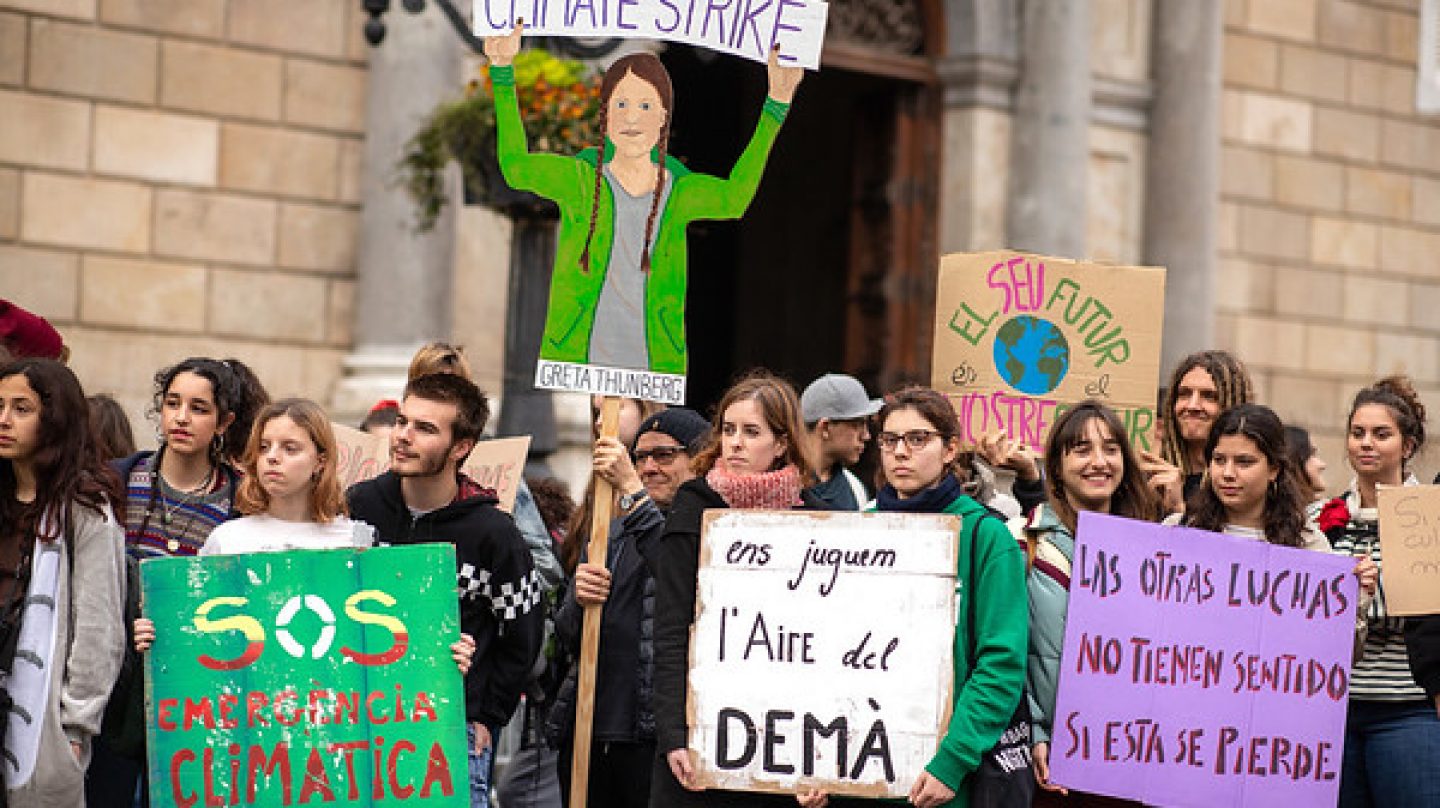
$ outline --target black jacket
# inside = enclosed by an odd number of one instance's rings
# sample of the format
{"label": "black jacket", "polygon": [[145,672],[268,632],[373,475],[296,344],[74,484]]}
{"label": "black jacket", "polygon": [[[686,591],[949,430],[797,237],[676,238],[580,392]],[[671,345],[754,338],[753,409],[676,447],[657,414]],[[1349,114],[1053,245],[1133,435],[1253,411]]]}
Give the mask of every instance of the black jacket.
{"label": "black jacket", "polygon": [[[662,512],[648,499],[632,512],[611,522],[607,551],[607,567],[611,573],[611,590],[602,612],[592,731],[593,740],[613,742],[642,742],[654,739],[653,676],[655,584],[638,548],[641,544],[658,539],[666,523]],[[565,650],[579,658],[584,610],[576,601],[573,580],[568,586],[555,618],[556,635]],[[551,715],[550,737],[553,742],[568,738],[573,730],[578,665],[573,667],[560,692]]]}
{"label": "black jacket", "polygon": [[354,485],[346,492],[352,517],[374,526],[379,544],[449,543],[455,545],[461,630],[473,637],[477,648],[465,684],[467,721],[485,724],[494,739],[513,713],[541,645],[543,630],[543,585],[533,567],[530,552],[511,518],[497,508],[494,496],[477,495],[413,518],[403,499],[399,477],[389,472]]}
{"label": "black jacket", "polygon": [[1440,615],[1406,619],[1405,637],[1411,671],[1416,682],[1432,699],[1440,694]]}

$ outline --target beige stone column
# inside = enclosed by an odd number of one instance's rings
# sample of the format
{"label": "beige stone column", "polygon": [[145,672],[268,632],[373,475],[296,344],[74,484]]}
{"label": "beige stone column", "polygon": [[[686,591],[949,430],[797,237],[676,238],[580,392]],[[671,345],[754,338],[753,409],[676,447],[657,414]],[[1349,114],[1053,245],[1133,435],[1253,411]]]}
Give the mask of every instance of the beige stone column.
{"label": "beige stone column", "polygon": [[[447,207],[433,231],[421,234],[414,231],[414,204],[396,181],[396,166],[405,144],[439,101],[457,97],[463,44],[433,2],[420,14],[402,13],[398,7],[386,17],[387,37],[370,52],[363,178],[363,202],[358,257],[353,351],[344,359],[345,374],[331,401],[338,413],[361,412],[378,399],[399,395],[411,355],[422,342],[450,337],[454,206]],[[451,193],[453,204],[459,204],[458,194]],[[472,346],[473,353],[489,346]]]}
{"label": "beige stone column", "polygon": [[1008,223],[1009,247],[1060,256],[1084,257],[1086,246],[1087,175],[1092,94],[1090,59],[1090,0],[1028,0],[1022,5],[1020,33],[1020,71],[1013,122]]}
{"label": "beige stone column", "polygon": [[1155,82],[1148,154],[1144,246],[1145,262],[1167,267],[1166,311],[1162,351],[1162,373],[1167,373],[1188,353],[1214,347],[1214,323],[1217,212],[1219,200],[1218,171],[1220,145],[1219,116],[1221,73],[1222,12],[1220,0],[1155,0],[1152,39],[1152,68]]}

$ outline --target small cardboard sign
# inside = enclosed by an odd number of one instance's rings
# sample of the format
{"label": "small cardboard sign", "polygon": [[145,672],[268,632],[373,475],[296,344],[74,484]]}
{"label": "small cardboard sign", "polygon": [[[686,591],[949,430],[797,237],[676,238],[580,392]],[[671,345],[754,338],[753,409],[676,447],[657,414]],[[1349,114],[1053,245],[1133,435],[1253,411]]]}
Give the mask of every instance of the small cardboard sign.
{"label": "small cardboard sign", "polygon": [[1440,614],[1440,485],[1383,487],[1378,490],[1379,530],[1383,568],[1383,584],[1386,613],[1397,616],[1418,616]]}
{"label": "small cardboard sign", "polygon": [[147,739],[150,804],[178,808],[225,805],[284,806],[311,803],[459,808],[470,804],[463,682],[448,647],[459,635],[453,546],[414,545],[405,547],[149,559],[140,567],[147,615],[156,623],[156,642],[145,658]]}
{"label": "small cardboard sign", "polygon": [[[524,470],[531,439],[530,435],[478,441],[461,468],[462,472],[481,485],[495,490],[500,501],[498,507],[508,513],[512,511]],[[332,423],[337,440],[339,457],[337,467],[342,489],[385,472],[391,466],[388,439],[346,426]]]}
{"label": "small cardboard sign", "polygon": [[1353,558],[1083,511],[1079,518],[1050,754],[1053,781],[1070,788],[1168,806],[1233,806],[1334,805],[1338,796],[1358,593]]}
{"label": "small cardboard sign", "polygon": [[696,46],[765,63],[772,45],[779,42],[781,63],[818,70],[829,6],[822,0],[727,0],[721,4],[704,0],[474,0],[474,34],[480,37],[508,34],[522,18],[526,34],[573,37],[610,37],[632,39],[655,39]]}
{"label": "small cardboard sign", "polygon": [[953,677],[952,654],[956,621],[955,589],[958,518],[950,515],[711,510],[704,515],[697,597],[697,616],[692,637],[688,686],[689,743],[701,783],[711,788],[788,793],[812,784],[836,795],[903,798],[935,754],[949,718]]}
{"label": "small cardboard sign", "polygon": [[1153,450],[1163,317],[1165,281],[1164,268],[1108,265],[1004,251],[973,254],[952,254],[942,258],[937,293],[932,387],[949,395],[961,422],[964,440],[971,443],[987,432],[999,430],[1041,452],[1050,426],[1068,406],[1093,397],[1112,407],[1121,418],[1136,448]]}

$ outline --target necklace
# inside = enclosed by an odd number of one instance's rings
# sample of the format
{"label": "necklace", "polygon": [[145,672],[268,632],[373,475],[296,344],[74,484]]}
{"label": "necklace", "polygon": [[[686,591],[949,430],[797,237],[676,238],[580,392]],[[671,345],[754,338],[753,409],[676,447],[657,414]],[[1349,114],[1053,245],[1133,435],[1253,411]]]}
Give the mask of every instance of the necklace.
{"label": "necklace", "polygon": [[166,545],[169,552],[173,553],[179,550],[180,544],[177,534],[183,535],[184,531],[194,519],[191,513],[183,526],[178,526],[173,533],[171,529],[171,524],[177,512],[186,505],[194,502],[212,487],[216,472],[216,467],[210,466],[204,478],[195,486],[188,489],[173,488],[178,495],[173,499],[163,492],[163,488],[167,486],[157,467],[152,473],[152,486],[161,489],[161,530],[167,537]]}

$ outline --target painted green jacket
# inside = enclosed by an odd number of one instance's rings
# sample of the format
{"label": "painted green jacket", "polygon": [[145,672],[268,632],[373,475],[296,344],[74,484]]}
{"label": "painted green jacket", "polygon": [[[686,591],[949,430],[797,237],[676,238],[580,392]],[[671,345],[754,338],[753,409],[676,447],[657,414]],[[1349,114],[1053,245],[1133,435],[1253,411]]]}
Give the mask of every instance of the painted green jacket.
{"label": "painted green jacket", "polygon": [[[1028,624],[1024,552],[1001,519],[986,519],[977,524],[972,545],[962,541],[957,553],[957,623],[953,640],[954,681],[951,719],[935,755],[924,769],[957,794],[944,808],[966,808],[969,804],[969,776],[978,769],[981,755],[995,746],[1020,703],[1025,678]],[[964,494],[951,502],[942,512],[961,516],[964,524],[981,517],[985,507]],[[973,599],[976,638],[967,636],[966,610]],[[967,580],[971,554],[976,553],[976,581]],[[967,650],[973,645],[976,667],[971,670]]]}
{"label": "painted green jacket", "polygon": [[[596,149],[588,149],[575,157],[530,152],[519,111],[512,67],[491,67],[497,122],[497,156],[504,178],[513,187],[556,201],[561,218],[546,324],[540,351],[541,359],[587,364],[595,313],[605,279],[613,238],[613,201],[608,184],[602,182],[597,224],[591,246],[591,267],[587,273],[579,266],[595,194]],[[674,178],[669,197],[658,217],[650,274],[645,291],[645,332],[651,371],[684,375],[687,356],[684,314],[687,284],[687,227],[695,220],[736,219],[743,215],[755,195],[766,161],[790,105],[767,98],[754,135],[726,179],[689,171],[671,156],[665,164]]]}

